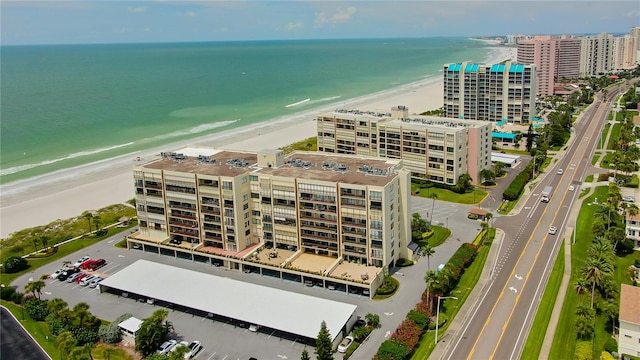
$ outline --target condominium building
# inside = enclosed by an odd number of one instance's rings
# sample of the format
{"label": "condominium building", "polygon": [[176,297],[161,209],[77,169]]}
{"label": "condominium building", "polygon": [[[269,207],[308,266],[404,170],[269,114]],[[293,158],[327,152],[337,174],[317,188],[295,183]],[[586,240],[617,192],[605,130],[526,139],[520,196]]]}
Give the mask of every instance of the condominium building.
{"label": "condominium building", "polygon": [[623,35],[625,36],[615,37],[614,42],[614,70],[623,70],[632,69],[638,66],[637,49],[638,48],[637,39],[631,35]]}
{"label": "condominium building", "polygon": [[461,175],[468,173],[474,183],[478,184],[480,170],[491,168],[491,149],[492,143],[491,134],[492,124],[488,122],[449,118],[413,115],[409,116],[407,106],[396,106],[388,113],[353,110],[338,110],[321,114],[316,117],[318,137],[318,151],[332,153],[354,154],[361,156],[376,156],[392,159],[402,159],[404,167],[410,171],[412,177],[450,185],[455,185]]}
{"label": "condominium building", "polygon": [[622,284],[620,292],[619,325],[619,331],[618,352],[624,359],[624,355],[631,355],[635,357],[640,357],[640,305],[640,287],[624,284]]}
{"label": "condominium building", "polygon": [[581,39],[577,38],[545,36],[537,36],[527,40],[523,40],[518,43],[517,58],[517,62],[523,64],[535,64],[537,72],[537,96],[546,96],[553,95],[555,82],[565,78],[571,79],[579,77],[580,63],[580,53]]}
{"label": "condominium building", "polygon": [[580,77],[596,76],[608,73],[614,70],[614,36],[606,33],[602,33],[596,36],[583,37],[581,45],[580,70]]}
{"label": "condominium building", "polygon": [[634,247],[636,250],[640,250],[640,215],[632,215],[627,212],[626,219],[626,229],[627,237],[634,242]]}
{"label": "condominium building", "polygon": [[285,157],[281,150],[265,150],[257,153],[206,149],[186,149],[178,153],[163,153],[160,158],[133,170],[136,204],[140,230],[128,237],[130,247],[150,252],[261,274],[296,280],[307,284],[327,286],[368,295],[382,283],[384,266],[392,267],[398,258],[409,258],[408,242],[410,238],[410,189],[409,172],[403,168],[400,160],[311,152],[295,152]]}
{"label": "condominium building", "polygon": [[537,85],[536,64],[518,64],[509,62],[498,64],[475,64],[466,62],[445,64],[443,72],[444,82],[444,109],[445,117],[498,122],[505,120],[510,122],[523,123],[531,121],[536,112],[535,101]]}

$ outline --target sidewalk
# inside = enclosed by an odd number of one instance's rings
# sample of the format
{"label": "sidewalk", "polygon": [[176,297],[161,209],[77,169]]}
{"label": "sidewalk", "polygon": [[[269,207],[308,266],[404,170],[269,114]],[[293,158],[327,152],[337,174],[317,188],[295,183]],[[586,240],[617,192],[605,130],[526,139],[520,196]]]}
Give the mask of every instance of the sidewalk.
{"label": "sidewalk", "polygon": [[449,348],[453,343],[453,340],[457,338],[460,331],[462,330],[467,318],[471,315],[482,295],[485,289],[491,283],[491,273],[497,260],[498,254],[498,250],[504,238],[505,233],[500,229],[496,227],[496,235],[492,245],[480,278],[453,321],[450,324],[445,333],[443,333],[440,341],[429,357],[435,359],[441,359],[447,352]]}

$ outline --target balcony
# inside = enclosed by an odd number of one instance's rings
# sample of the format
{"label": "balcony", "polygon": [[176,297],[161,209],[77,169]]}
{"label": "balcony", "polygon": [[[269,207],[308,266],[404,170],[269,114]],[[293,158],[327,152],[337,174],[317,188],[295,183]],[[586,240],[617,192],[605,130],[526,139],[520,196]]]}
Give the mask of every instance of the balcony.
{"label": "balcony", "polygon": [[170,215],[172,217],[184,219],[196,220],[197,219],[195,215],[195,213],[181,212],[176,211],[172,211]]}

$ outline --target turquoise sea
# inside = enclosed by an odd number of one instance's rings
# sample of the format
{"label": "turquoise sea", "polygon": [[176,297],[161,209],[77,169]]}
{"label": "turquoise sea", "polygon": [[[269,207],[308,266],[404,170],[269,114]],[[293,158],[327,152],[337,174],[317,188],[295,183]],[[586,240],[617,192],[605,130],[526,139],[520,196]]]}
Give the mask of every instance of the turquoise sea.
{"label": "turquoise sea", "polygon": [[440,76],[443,63],[470,60],[484,62],[489,51],[482,43],[464,38],[426,38],[422,39],[334,40],[87,45],[29,46],[4,46],[0,48],[1,77],[0,86],[0,183],[6,183],[157,146],[268,120],[338,101],[379,91],[426,78]]}

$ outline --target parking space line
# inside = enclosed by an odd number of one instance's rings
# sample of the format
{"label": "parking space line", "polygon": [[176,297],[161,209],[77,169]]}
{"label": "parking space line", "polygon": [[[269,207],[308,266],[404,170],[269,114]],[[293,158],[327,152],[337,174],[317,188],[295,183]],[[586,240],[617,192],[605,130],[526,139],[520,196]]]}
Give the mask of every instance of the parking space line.
{"label": "parking space line", "polygon": [[214,355],[215,357],[216,353],[215,351],[212,355],[207,358],[207,360],[210,360]]}
{"label": "parking space line", "polygon": [[229,355],[225,355],[225,357],[221,360],[226,360],[228,356]]}
{"label": "parking space line", "polygon": [[122,264],[118,263],[114,263],[116,264],[111,263],[115,266],[107,267],[103,268],[105,269],[101,269],[101,273],[102,272],[108,273],[107,272],[120,266]]}

